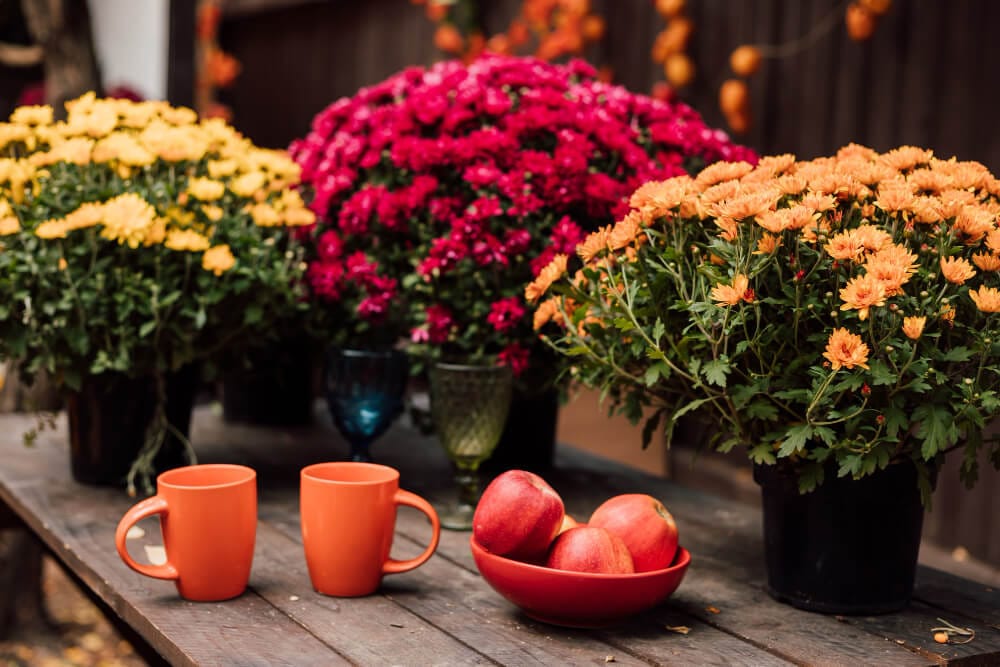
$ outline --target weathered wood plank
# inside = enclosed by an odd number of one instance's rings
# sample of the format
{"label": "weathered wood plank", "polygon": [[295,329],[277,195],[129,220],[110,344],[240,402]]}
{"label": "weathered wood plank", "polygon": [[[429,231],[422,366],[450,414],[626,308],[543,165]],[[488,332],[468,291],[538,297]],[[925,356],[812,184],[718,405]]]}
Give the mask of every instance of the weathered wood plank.
{"label": "weathered wood plank", "polygon": [[26,523],[42,536],[52,551],[165,658],[173,664],[295,665],[307,658],[337,664],[337,656],[331,649],[251,591],[234,600],[217,603],[194,603],[179,599],[172,583],[143,577],[126,569],[114,548],[114,530],[118,518],[131,504],[124,494],[67,485],[53,489],[51,483],[20,487],[17,495]]}

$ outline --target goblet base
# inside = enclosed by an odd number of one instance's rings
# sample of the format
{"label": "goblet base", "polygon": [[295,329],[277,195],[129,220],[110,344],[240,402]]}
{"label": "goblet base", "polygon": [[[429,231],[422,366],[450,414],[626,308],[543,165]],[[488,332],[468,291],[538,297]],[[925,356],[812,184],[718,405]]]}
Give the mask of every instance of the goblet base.
{"label": "goblet base", "polygon": [[473,518],[475,511],[475,506],[464,503],[452,503],[446,506],[437,508],[440,521],[442,528],[459,531],[468,531],[472,529],[473,525]]}

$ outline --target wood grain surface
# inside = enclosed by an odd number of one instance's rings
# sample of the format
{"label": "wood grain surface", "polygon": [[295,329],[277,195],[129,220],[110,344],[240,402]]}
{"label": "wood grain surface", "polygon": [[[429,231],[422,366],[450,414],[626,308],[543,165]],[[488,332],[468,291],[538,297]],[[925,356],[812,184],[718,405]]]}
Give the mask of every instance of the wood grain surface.
{"label": "wood grain surface", "polygon": [[[1000,664],[1000,592],[935,570],[920,569],[915,602],[902,613],[873,617],[837,617],[807,613],[775,601],[765,593],[759,512],[563,446],[548,481],[562,494],[569,512],[583,521],[606,497],[623,492],[646,492],[660,498],[676,516],[683,544],[693,553],[693,563],[682,586],[666,603],[619,626],[591,631],[562,628],[533,621],[493,591],[478,574],[468,549],[468,533],[443,531],[437,555],[417,570],[386,578],[376,595],[347,599],[327,597],[312,591],[303,555],[298,512],[299,470],[312,462],[344,459],[348,449],[319,408],[315,428],[267,429],[225,424],[207,408],[197,409],[191,435],[201,462],[246,463],[258,471],[260,521],[249,590],[237,599],[216,604],[181,601],[171,582],[148,579],[126,568],[114,551],[113,534],[119,518],[133,502],[121,490],[81,486],[70,480],[63,422],[29,450],[21,444],[20,434],[31,425],[30,417],[0,416],[0,499],[97,595],[172,665],[486,664],[680,664],[719,665]],[[400,469],[402,486],[440,504],[451,492],[448,462],[436,442],[400,425],[373,446],[377,460]],[[431,533],[426,517],[405,507],[399,511],[393,555],[399,559],[419,554]],[[936,645],[929,631],[941,618],[976,631],[976,640],[966,645]],[[132,555],[142,560],[145,547],[161,543],[157,522],[153,519],[140,523],[144,535],[129,540]],[[687,636],[669,631],[667,626],[691,628]]]}

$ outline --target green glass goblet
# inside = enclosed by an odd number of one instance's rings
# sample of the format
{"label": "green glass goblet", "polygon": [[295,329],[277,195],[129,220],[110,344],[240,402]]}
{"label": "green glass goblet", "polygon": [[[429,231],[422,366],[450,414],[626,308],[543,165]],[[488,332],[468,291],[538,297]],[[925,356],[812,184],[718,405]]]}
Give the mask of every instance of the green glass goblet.
{"label": "green glass goblet", "polygon": [[457,530],[468,530],[472,528],[472,519],[481,491],[479,465],[491,455],[501,436],[510,406],[512,387],[512,374],[508,366],[476,366],[446,363],[437,363],[429,369],[431,413],[435,430],[453,466],[457,497],[453,503],[438,510],[442,527]]}

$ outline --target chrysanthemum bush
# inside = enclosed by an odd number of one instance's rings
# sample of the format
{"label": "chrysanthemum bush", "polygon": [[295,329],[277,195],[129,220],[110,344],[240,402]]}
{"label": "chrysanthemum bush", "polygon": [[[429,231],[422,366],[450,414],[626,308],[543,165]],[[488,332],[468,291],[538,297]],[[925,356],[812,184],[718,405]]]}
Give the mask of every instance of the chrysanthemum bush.
{"label": "chrysanthemum bush", "polygon": [[[981,163],[937,159],[927,150],[907,146],[882,154],[852,143],[832,157],[799,162],[789,155],[762,158],[756,167],[738,161],[712,165],[693,178],[685,176],[645,184],[632,195],[630,212],[615,224],[590,235],[576,250],[586,266],[571,276],[565,270],[565,257],[556,258],[527,288],[527,297],[536,304],[535,325],[559,351],[571,356],[575,374],[586,384],[604,389],[622,411],[637,422],[645,405],[659,406],[646,434],[663,418],[669,433],[679,416],[699,411],[719,426],[714,445],[723,452],[742,445],[756,463],[788,466],[798,473],[801,491],[814,489],[830,471],[859,479],[898,461],[914,461],[926,499],[933,470],[948,450],[963,449],[961,475],[970,484],[975,480],[985,424],[1000,411],[1000,227],[1000,182]],[[985,442],[995,466],[1000,467],[1000,446]]]}
{"label": "chrysanthemum bush", "polygon": [[286,154],[257,148],[220,120],[199,121],[193,111],[164,103],[98,99],[91,93],[66,104],[67,119],[56,123],[51,107],[20,107],[0,129],[0,356],[20,360],[22,372],[29,376],[44,369],[70,390],[78,390],[87,377],[109,372],[160,378],[190,362],[211,359],[216,353],[267,337],[276,323],[304,308],[303,251],[288,229],[313,224],[315,217],[293,188],[299,181],[299,168]]}
{"label": "chrysanthemum bush", "polygon": [[531,316],[521,293],[525,284],[558,253],[571,252],[586,233],[623,212],[629,194],[643,181],[692,171],[720,159],[756,159],[750,151],[732,144],[724,133],[706,127],[696,112],[681,103],[657,101],[596,80],[592,67],[577,60],[563,67],[527,58],[485,56],[468,66],[450,61],[426,69],[412,68],[334,104],[315,117],[312,132],[290,148],[314,194],[310,206],[319,216],[308,274],[321,329],[338,344],[391,344],[404,339],[417,357],[488,361],[499,357],[520,373],[546,351],[531,330]]}

